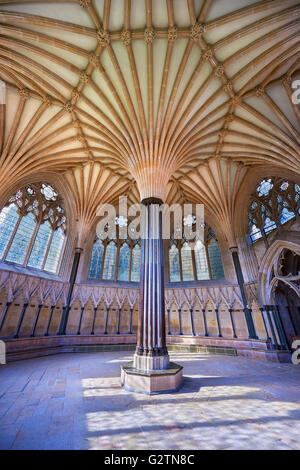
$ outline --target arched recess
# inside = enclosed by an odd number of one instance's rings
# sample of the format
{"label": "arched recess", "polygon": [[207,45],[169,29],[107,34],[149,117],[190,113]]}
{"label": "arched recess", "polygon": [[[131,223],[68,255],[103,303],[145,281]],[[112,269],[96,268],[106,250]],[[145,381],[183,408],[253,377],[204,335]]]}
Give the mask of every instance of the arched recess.
{"label": "arched recess", "polygon": [[260,268],[253,246],[247,242],[248,218],[248,213],[251,196],[255,190],[260,181],[269,176],[285,178],[298,184],[300,184],[300,176],[293,172],[273,165],[263,167],[259,166],[249,169],[239,189],[237,198],[234,221],[234,230],[240,254],[240,259],[245,281],[248,282],[257,281],[258,275]]}
{"label": "arched recess", "polygon": [[66,238],[65,245],[61,260],[59,272],[56,274],[63,280],[69,280],[73,259],[73,252],[76,244],[77,230],[76,221],[77,217],[75,209],[75,200],[72,189],[63,174],[49,171],[45,172],[34,173],[31,175],[11,181],[9,185],[6,185],[3,191],[0,191],[0,209],[4,206],[11,195],[15,193],[22,186],[29,183],[46,182],[53,186],[63,199],[64,204],[67,217]]}
{"label": "arched recess", "polygon": [[[293,275],[281,276],[279,270],[282,256],[285,250],[288,250],[300,258],[300,237],[299,232],[288,232],[286,239],[279,239],[275,240],[265,254],[259,269],[258,278],[258,298],[262,305],[276,305],[275,290],[279,282],[282,281],[286,283],[286,286],[294,290],[299,297],[299,304],[300,302],[300,293],[299,286],[300,274]],[[297,286],[297,281],[298,283],[298,289]]]}

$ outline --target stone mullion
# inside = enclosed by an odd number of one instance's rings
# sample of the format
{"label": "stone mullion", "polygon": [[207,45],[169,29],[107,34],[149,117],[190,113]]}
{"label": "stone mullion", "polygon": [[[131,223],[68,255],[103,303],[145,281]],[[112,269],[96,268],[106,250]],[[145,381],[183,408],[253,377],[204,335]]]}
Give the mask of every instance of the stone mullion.
{"label": "stone mullion", "polygon": [[103,273],[105,261],[107,245],[108,244],[107,239],[104,243],[104,247],[102,261],[101,271],[100,276],[100,280],[104,279],[103,278]]}
{"label": "stone mullion", "polygon": [[[43,263],[41,269],[41,270],[45,270],[44,269],[47,259],[51,245],[53,238],[54,234],[54,230],[52,228],[51,233],[49,239],[47,243],[47,247],[46,250],[44,257]],[[61,250],[61,254],[62,252],[64,250]]]}
{"label": "stone mullion", "polygon": [[130,283],[131,282],[131,278],[132,266],[132,261],[133,257],[132,254],[134,246],[131,243],[130,248],[130,254],[129,269],[129,275],[128,279]]}
{"label": "stone mullion", "polygon": [[193,249],[191,249],[192,263],[193,268],[193,272],[194,280],[197,281],[197,273],[195,257],[195,250]]}
{"label": "stone mullion", "polygon": [[207,243],[206,241],[204,245],[205,247],[205,251],[207,262],[208,269],[209,273],[209,279],[211,280],[213,279],[212,275],[211,266],[209,255]]}
{"label": "stone mullion", "polygon": [[117,251],[116,258],[115,271],[114,280],[117,281],[118,277],[119,266],[120,250],[123,244],[122,244],[119,242],[117,242]]}
{"label": "stone mullion", "polygon": [[25,267],[26,267],[28,262],[34,245],[39,228],[41,226],[40,222],[35,224],[34,232],[33,233],[30,240],[29,246],[27,250],[23,265]]}

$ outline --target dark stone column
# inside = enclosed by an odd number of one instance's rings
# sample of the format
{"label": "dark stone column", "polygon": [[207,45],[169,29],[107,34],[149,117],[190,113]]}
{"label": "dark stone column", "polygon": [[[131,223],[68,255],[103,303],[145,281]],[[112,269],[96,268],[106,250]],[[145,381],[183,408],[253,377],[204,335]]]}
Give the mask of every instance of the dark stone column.
{"label": "dark stone column", "polygon": [[[271,339],[271,335],[270,335],[266,320],[265,315],[265,309],[261,307],[260,309],[264,325],[265,330],[267,335],[267,339],[268,341],[272,341]],[[267,316],[267,311],[266,314]]]}
{"label": "dark stone column", "polygon": [[14,338],[18,338],[19,336],[20,331],[22,324],[27,308],[29,304],[27,303],[26,302],[23,306],[23,307],[20,318],[18,324],[16,332],[14,336]]}
{"label": "dark stone column", "polygon": [[140,299],[139,319],[136,351],[134,357],[134,368],[142,370],[148,370],[167,369],[169,366],[169,358],[166,346],[165,315],[164,294],[164,261],[162,231],[162,215],[159,207],[162,203],[161,199],[152,198],[141,201],[144,207],[142,225],[144,232],[142,239]]}
{"label": "dark stone column", "polygon": [[205,309],[202,309],[203,317],[204,328],[205,332],[205,336],[207,337],[209,336],[208,333],[207,324],[206,317],[206,313]]}
{"label": "dark stone column", "polygon": [[228,309],[230,316],[232,328],[233,333],[233,337],[236,338],[237,338],[236,329],[235,331],[235,326],[233,318],[233,313],[232,315],[233,310],[232,309]]}
{"label": "dark stone column", "polygon": [[55,305],[52,305],[50,311],[50,313],[47,327],[46,331],[45,336],[49,336],[49,330],[51,323],[53,314],[55,307]]}
{"label": "dark stone column", "polygon": [[32,337],[36,336],[35,335],[35,333],[36,329],[40,314],[40,312],[43,306],[44,305],[40,304],[38,306],[36,317],[32,331],[31,336]]}
{"label": "dark stone column", "polygon": [[132,322],[133,312],[133,308],[130,308],[130,319],[129,330],[129,334],[133,334],[132,329]]}
{"label": "dark stone column", "polygon": [[182,319],[181,314],[181,310],[179,307],[178,311],[179,327],[179,335],[182,335],[183,334],[182,329],[182,322],[181,317]]}
{"label": "dark stone column", "polygon": [[281,347],[286,350],[290,349],[289,348],[288,341],[286,335],[286,334],[282,320],[280,315],[279,310],[277,306],[274,306],[270,308],[272,308],[274,317],[275,323],[278,333],[280,339]]}
{"label": "dark stone column", "polygon": [[109,315],[110,307],[107,307],[106,311],[106,315],[105,324],[104,334],[107,334],[108,330],[107,332],[108,328],[108,323]]}
{"label": "dark stone column", "polygon": [[279,349],[279,345],[274,327],[273,323],[272,314],[269,312],[273,310],[269,306],[265,305],[264,308],[267,314],[268,321],[271,331],[271,341],[273,341],[272,345],[276,347],[275,348]]}
{"label": "dark stone column", "polygon": [[120,334],[120,327],[121,311],[123,309],[119,308],[118,311],[118,315],[117,330],[117,334]]}
{"label": "dark stone column", "polygon": [[251,309],[248,307],[246,295],[244,285],[244,279],[240,263],[240,261],[237,247],[231,247],[230,250],[232,254],[233,261],[235,269],[236,275],[240,289],[244,308],[245,317],[247,325],[249,337],[251,339],[258,339],[255,329],[254,321],[253,321]]}
{"label": "dark stone column", "polygon": [[191,308],[190,311],[191,327],[192,331],[192,335],[195,336],[194,324],[193,315],[193,308]]}
{"label": "dark stone column", "polygon": [[98,306],[96,306],[95,308],[94,306],[93,322],[92,324],[91,335],[94,335],[95,324],[97,311]]}
{"label": "dark stone column", "polygon": [[171,335],[170,319],[170,309],[167,309],[167,313],[168,325],[168,335]]}
{"label": "dark stone column", "polygon": [[70,304],[74,287],[75,282],[76,280],[79,263],[82,250],[81,248],[76,248],[73,263],[70,279],[70,283],[69,290],[67,298],[66,306],[64,307],[62,316],[58,333],[60,335],[64,335],[66,334],[66,330],[68,319],[70,308]]}
{"label": "dark stone column", "polygon": [[4,310],[0,326],[0,335],[1,337],[1,332],[5,322],[8,311],[11,304],[11,302],[7,302]]}
{"label": "dark stone column", "polygon": [[83,315],[84,310],[85,306],[82,306],[81,309],[80,317],[77,333],[77,335],[80,335],[81,333],[81,327]]}

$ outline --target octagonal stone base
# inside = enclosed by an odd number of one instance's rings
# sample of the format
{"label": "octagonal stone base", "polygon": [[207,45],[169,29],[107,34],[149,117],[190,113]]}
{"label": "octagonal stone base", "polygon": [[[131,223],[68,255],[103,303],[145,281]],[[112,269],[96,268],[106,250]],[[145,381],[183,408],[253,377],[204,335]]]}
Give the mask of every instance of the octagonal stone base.
{"label": "octagonal stone base", "polygon": [[173,392],[177,391],[181,387],[183,380],[182,374],[183,372],[183,367],[175,363],[170,362],[170,368],[163,370],[159,370],[145,371],[134,368],[133,361],[129,363],[121,366],[121,386],[126,390],[139,393],[149,394],[149,395],[153,394]]}

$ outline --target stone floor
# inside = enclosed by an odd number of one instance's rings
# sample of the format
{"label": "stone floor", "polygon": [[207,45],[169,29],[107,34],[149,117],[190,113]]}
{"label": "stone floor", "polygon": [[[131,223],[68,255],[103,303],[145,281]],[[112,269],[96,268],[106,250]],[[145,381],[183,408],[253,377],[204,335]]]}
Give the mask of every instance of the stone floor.
{"label": "stone floor", "polygon": [[200,449],[300,449],[300,366],[261,362],[241,357],[217,356],[198,354],[172,354],[172,360],[183,365],[185,380],[183,388],[178,393],[152,396],[129,393],[120,388],[120,364],[129,360],[131,356],[127,353],[113,352],[106,353],[66,354],[12,363],[0,367],[0,449],[149,449],[153,450]]}

